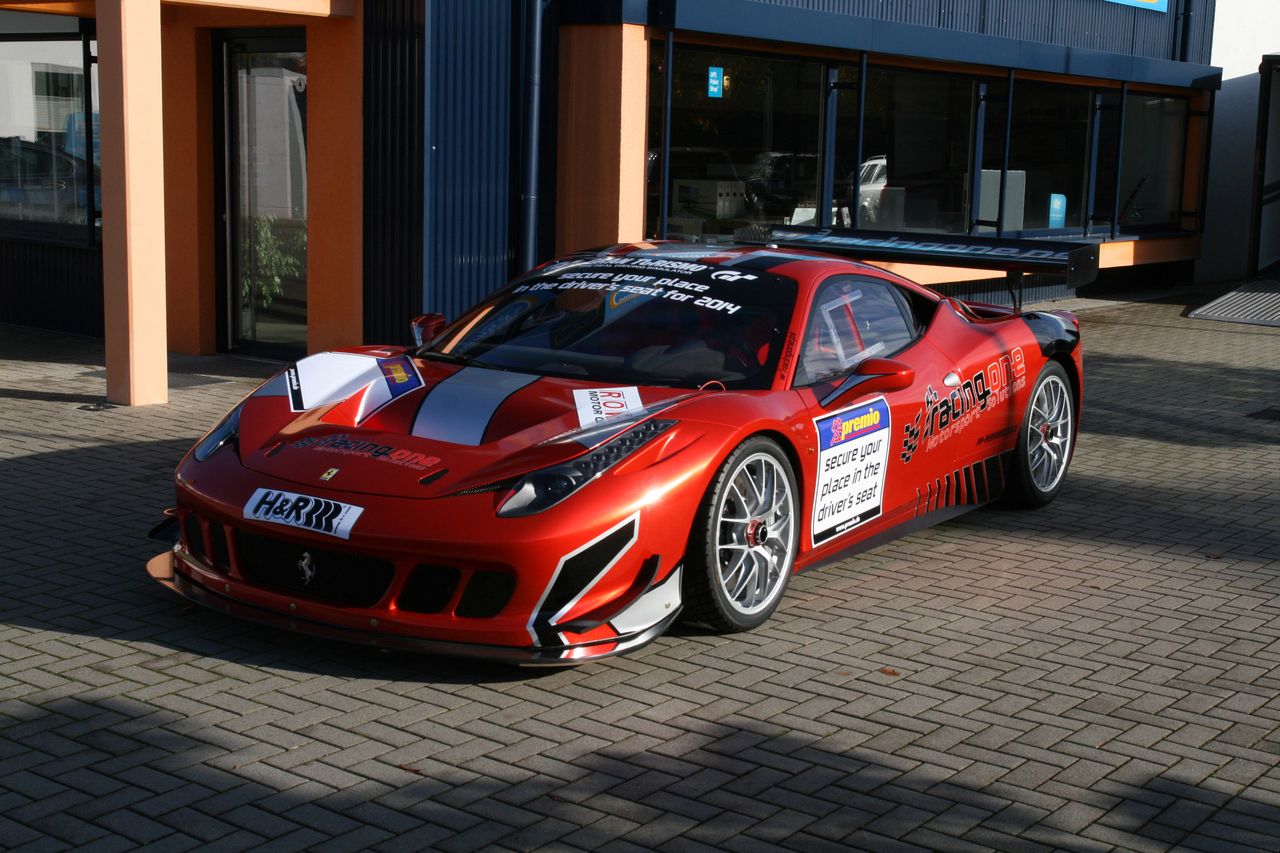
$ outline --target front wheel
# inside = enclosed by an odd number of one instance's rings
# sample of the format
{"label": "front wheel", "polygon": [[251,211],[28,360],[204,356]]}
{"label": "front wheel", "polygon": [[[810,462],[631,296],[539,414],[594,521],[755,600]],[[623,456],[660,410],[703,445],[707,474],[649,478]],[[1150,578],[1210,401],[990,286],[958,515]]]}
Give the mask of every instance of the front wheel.
{"label": "front wheel", "polygon": [[794,474],[785,454],[775,441],[757,436],[739,445],[721,465],[700,507],[689,542],[684,580],[685,619],[706,625],[722,634],[750,630],[764,623],[776,608],[787,585],[794,564],[798,543],[797,492]]}
{"label": "front wheel", "polygon": [[1012,467],[1008,502],[1016,506],[1035,508],[1048,504],[1060,489],[1074,449],[1075,427],[1074,399],[1065,369],[1057,362],[1051,361],[1042,370],[1033,389],[1022,423]]}

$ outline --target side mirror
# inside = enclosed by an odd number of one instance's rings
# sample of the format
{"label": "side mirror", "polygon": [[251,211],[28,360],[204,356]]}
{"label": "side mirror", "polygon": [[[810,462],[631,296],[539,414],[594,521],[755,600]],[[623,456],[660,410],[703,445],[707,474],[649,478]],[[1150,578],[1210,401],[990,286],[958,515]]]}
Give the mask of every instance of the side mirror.
{"label": "side mirror", "polygon": [[440,313],[421,314],[414,318],[410,324],[415,346],[421,346],[424,342],[432,340],[442,332],[447,325],[446,317]]}
{"label": "side mirror", "polygon": [[880,393],[887,393],[906,389],[912,385],[915,380],[915,371],[913,367],[903,362],[885,358],[868,358],[856,365],[851,373],[834,389],[820,401],[824,408],[835,404],[849,401],[853,398]]}

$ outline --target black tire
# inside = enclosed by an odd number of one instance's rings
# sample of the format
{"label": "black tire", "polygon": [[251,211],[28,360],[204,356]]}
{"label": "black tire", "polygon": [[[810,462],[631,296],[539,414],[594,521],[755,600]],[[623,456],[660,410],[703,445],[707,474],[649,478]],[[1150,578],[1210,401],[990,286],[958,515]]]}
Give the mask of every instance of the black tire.
{"label": "black tire", "polygon": [[1076,432],[1075,396],[1066,371],[1060,363],[1051,360],[1042,370],[1031,393],[1020,427],[1016,449],[1009,467],[1009,485],[1004,499],[1007,505],[1023,508],[1040,508],[1052,501],[1061,488],[1075,448]]}
{"label": "black tire", "polygon": [[717,471],[698,510],[687,550],[682,586],[685,621],[703,624],[720,633],[734,633],[753,629],[767,621],[784,595],[798,549],[800,503],[794,473],[785,453],[774,440],[758,436],[746,440],[730,453]]}

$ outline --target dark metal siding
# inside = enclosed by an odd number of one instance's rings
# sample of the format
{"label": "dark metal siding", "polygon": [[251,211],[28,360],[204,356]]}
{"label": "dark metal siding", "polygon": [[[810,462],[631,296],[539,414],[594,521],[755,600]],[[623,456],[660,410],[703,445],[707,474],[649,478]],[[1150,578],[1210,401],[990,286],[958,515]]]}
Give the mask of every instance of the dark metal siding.
{"label": "dark metal siding", "polygon": [[13,323],[98,337],[103,335],[103,298],[102,255],[100,246],[84,247],[42,244],[35,242],[0,240],[0,322]]}
{"label": "dark metal siding", "polygon": [[511,216],[513,211],[512,114],[513,35],[514,23],[512,3],[495,0],[429,0],[426,111],[425,281],[423,287],[424,310],[441,312],[451,319],[508,280],[513,260]]}
{"label": "dark metal siding", "polygon": [[424,43],[424,0],[382,0],[364,5],[364,224],[363,291],[364,341],[371,343],[396,343],[408,340],[408,320],[422,310]]}
{"label": "dark metal siding", "polygon": [[[882,21],[938,27],[958,31],[1019,39],[1034,42],[1126,54],[1153,59],[1176,59],[1178,19],[1184,0],[1170,0],[1167,14],[1098,0],[749,0],[760,5],[825,12]],[[1202,64],[1209,63],[1214,0],[1192,0],[1193,21],[1187,61]]]}

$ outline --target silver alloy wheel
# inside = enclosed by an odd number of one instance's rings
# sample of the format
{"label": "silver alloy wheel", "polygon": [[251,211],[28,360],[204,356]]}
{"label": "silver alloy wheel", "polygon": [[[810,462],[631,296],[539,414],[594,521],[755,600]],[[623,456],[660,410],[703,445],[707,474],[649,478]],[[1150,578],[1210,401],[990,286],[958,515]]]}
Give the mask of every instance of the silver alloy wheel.
{"label": "silver alloy wheel", "polygon": [[782,591],[793,561],[795,508],[788,477],[780,462],[772,454],[757,452],[742,460],[728,479],[716,517],[716,579],[728,605],[742,615],[752,615],[770,607]]}
{"label": "silver alloy wheel", "polygon": [[1027,461],[1032,480],[1037,489],[1046,493],[1054,489],[1064,474],[1069,459],[1072,439],[1072,406],[1069,388],[1060,376],[1050,374],[1036,389],[1027,421]]}

